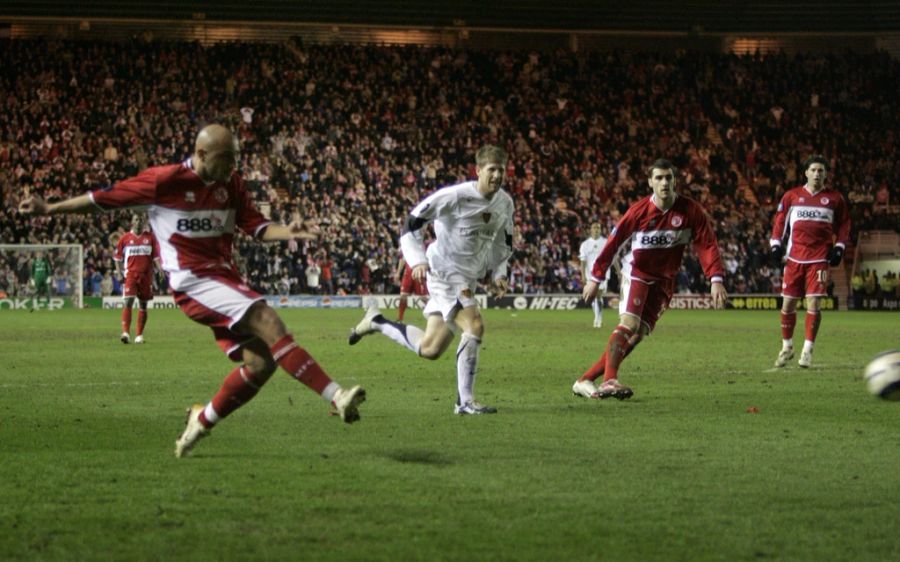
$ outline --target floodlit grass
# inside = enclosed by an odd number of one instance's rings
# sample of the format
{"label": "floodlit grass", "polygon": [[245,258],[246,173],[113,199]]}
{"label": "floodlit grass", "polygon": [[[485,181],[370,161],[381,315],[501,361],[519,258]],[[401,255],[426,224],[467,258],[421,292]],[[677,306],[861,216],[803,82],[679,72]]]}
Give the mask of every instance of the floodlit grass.
{"label": "floodlit grass", "polygon": [[[553,312],[487,311],[477,396],[500,410],[497,416],[458,417],[451,414],[456,387],[454,353],[429,363],[375,334],[351,349],[344,338],[362,311],[306,310],[282,312],[298,339],[339,382],[364,384],[369,393],[361,422],[350,427],[327,415],[328,405],[282,372],[251,403],[220,424],[189,458],[175,460],[172,446],[182,427],[185,406],[209,399],[231,367],[206,330],[175,311],[151,311],[144,346],[118,343],[118,311],[0,312],[0,559],[5,560],[686,560],[900,560],[900,405],[869,397],[861,379],[862,366],[877,352],[899,346],[896,313],[825,313],[813,369],[770,369],[780,345],[778,312],[668,311],[655,333],[625,361],[620,375],[637,393],[631,401],[589,401],[571,396],[571,383],[601,352],[615,319],[609,310],[605,329],[591,329],[591,311]],[[418,312],[408,316],[422,326]]]}

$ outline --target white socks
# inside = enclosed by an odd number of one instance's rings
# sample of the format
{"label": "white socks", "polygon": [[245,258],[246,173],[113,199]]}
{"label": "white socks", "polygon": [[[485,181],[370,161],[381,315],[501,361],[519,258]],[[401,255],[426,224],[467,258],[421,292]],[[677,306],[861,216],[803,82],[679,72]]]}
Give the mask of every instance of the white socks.
{"label": "white socks", "polygon": [[481,342],[480,338],[468,333],[463,333],[457,351],[457,368],[459,404],[463,405],[474,399],[473,392]]}
{"label": "white socks", "polygon": [[391,339],[414,353],[418,354],[421,342],[424,336],[424,331],[413,325],[409,325],[384,319],[372,320],[372,326]]}

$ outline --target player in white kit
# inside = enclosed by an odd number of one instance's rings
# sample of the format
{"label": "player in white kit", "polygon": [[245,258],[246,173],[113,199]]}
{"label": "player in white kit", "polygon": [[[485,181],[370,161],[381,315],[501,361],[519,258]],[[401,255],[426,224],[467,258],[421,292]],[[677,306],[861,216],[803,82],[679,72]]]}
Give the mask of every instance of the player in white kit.
{"label": "player in white kit", "polygon": [[[425,359],[436,359],[443,354],[458,332],[462,332],[457,352],[457,401],[453,412],[460,415],[497,413],[495,408],[480,404],[474,397],[474,386],[484,326],[475,298],[477,282],[489,275],[498,297],[504,295],[508,287],[507,272],[508,260],[512,253],[513,220],[514,204],[509,194],[502,189],[508,156],[504,149],[486,144],[476,154],[477,181],[469,181],[440,189],[421,201],[410,213],[400,241],[403,255],[416,280],[426,280],[430,299],[424,311],[427,321],[426,329],[386,319],[377,308],[370,307],[361,322],[350,332],[349,344],[355,345],[367,334],[380,332]],[[436,240],[425,249],[424,242],[425,225],[433,221]]]}
{"label": "player in white kit", "polygon": [[[583,242],[580,247],[579,256],[581,263],[584,282],[586,283],[590,280],[591,272],[594,263],[601,252],[607,241],[606,237],[602,236],[602,228],[600,223],[592,223],[590,231],[590,237]],[[606,291],[607,284],[605,280],[599,286],[599,291],[597,296],[592,303],[592,308],[594,312],[594,318],[593,327],[598,328],[602,327],[602,319],[603,295]]]}

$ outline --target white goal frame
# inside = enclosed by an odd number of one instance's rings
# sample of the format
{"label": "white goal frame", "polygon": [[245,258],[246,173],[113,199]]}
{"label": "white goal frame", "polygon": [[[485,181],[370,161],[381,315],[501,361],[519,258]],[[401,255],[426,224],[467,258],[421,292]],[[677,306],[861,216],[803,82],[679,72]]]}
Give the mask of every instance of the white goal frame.
{"label": "white goal frame", "polygon": [[0,244],[0,252],[12,250],[15,251],[42,251],[46,254],[49,250],[56,249],[60,249],[75,250],[77,257],[77,282],[73,284],[72,301],[75,308],[83,308],[84,299],[83,290],[84,256],[84,247],[80,244]]}

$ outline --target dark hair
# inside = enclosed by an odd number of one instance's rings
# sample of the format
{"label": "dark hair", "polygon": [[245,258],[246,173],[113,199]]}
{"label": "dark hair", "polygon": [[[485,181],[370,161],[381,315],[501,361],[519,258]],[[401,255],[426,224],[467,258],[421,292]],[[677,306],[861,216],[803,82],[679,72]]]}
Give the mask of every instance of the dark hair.
{"label": "dark hair", "polygon": [[666,160],[668,159],[659,158],[652,163],[647,169],[646,172],[649,177],[652,177],[652,173],[654,169],[665,169],[672,170],[673,175],[677,170],[670,160]]}
{"label": "dark hair", "polygon": [[820,155],[811,155],[804,161],[803,166],[803,171],[806,172],[812,164],[818,163],[823,165],[826,171],[829,171],[829,164],[827,160],[824,156]]}

